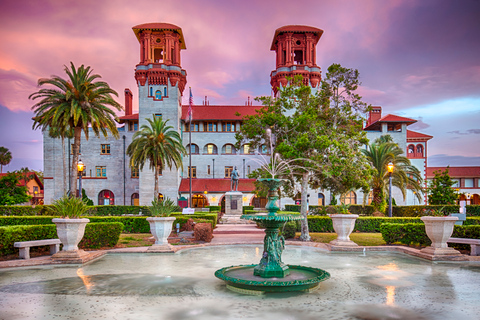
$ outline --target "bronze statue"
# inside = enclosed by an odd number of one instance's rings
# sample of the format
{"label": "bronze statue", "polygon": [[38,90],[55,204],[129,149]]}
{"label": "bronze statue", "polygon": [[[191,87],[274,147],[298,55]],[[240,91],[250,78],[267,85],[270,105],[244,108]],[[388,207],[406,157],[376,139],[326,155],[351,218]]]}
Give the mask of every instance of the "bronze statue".
{"label": "bronze statue", "polygon": [[231,191],[238,191],[239,174],[237,170],[236,165],[231,173]]}

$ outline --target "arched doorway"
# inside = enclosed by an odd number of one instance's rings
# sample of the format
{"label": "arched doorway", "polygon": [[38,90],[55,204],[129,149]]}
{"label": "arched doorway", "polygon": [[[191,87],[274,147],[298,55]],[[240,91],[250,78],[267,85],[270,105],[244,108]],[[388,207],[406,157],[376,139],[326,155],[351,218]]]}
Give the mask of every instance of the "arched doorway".
{"label": "arched doorway", "polygon": [[196,194],[192,196],[192,208],[203,208],[207,206],[208,206],[208,201],[206,197],[204,195],[200,194]]}
{"label": "arched doorway", "polygon": [[131,197],[131,205],[134,206],[138,206],[139,204],[139,193],[133,193]]}
{"label": "arched doorway", "polygon": [[348,204],[356,204],[356,196],[355,192],[351,191],[347,193],[343,195],[342,195],[340,199],[341,203]]}
{"label": "arched doorway", "polygon": [[255,196],[252,198],[252,202],[251,202],[255,209],[256,208],[265,208],[267,202],[267,198],[265,197],[259,197]]}
{"label": "arched doorway", "polygon": [[476,205],[480,204],[480,196],[477,194],[473,194],[470,198],[470,204],[472,205]]}
{"label": "arched doorway", "polygon": [[324,206],[325,204],[325,197],[323,193],[318,193],[318,206]]}
{"label": "arched doorway", "polygon": [[99,193],[98,198],[98,205],[114,205],[114,195],[112,191],[108,190],[103,190]]}

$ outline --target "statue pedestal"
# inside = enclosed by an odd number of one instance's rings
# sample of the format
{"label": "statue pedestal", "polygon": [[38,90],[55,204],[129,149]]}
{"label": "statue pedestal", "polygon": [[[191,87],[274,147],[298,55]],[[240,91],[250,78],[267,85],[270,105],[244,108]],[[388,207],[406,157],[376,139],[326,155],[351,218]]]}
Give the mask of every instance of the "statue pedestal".
{"label": "statue pedestal", "polygon": [[225,215],[242,215],[243,211],[243,193],[238,191],[231,191],[225,193]]}

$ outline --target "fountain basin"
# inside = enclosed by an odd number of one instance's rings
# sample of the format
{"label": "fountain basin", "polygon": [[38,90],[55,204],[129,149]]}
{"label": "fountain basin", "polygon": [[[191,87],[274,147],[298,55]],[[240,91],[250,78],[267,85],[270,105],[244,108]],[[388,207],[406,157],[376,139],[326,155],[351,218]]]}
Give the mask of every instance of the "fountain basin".
{"label": "fountain basin", "polygon": [[265,278],[254,275],[253,269],[258,265],[253,264],[251,265],[243,265],[227,267],[220,269],[215,272],[216,277],[226,282],[227,286],[230,290],[248,294],[259,294],[267,292],[278,292],[301,291],[311,292],[318,288],[320,282],[324,281],[330,278],[330,274],[322,269],[296,265],[288,265],[289,275],[282,278],[273,277],[269,278]]}

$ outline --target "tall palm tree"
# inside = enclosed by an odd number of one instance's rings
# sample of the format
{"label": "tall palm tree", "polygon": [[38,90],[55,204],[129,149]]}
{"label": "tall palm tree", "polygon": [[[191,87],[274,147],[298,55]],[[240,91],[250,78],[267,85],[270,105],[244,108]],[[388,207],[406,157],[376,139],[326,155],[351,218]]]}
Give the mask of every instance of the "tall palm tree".
{"label": "tall palm tree", "polygon": [[58,76],[52,76],[52,78],[42,78],[38,80],[38,86],[48,85],[51,87],[42,89],[30,95],[29,99],[42,99],[31,108],[35,113],[33,129],[40,128],[44,131],[54,127],[57,132],[52,131],[48,132],[64,138],[68,132],[73,132],[74,141],[71,168],[70,192],[76,195],[77,164],[82,130],[88,141],[89,135],[89,128],[98,138],[101,132],[106,138],[109,132],[116,138],[120,137],[114,121],[118,120],[110,106],[120,111],[124,108],[113,99],[112,95],[118,96],[117,92],[110,88],[106,82],[94,81],[102,76],[93,73],[91,67],[82,65],[77,69],[71,61],[69,69],[66,65],[64,69],[68,77],[66,80]]}
{"label": "tall palm tree", "polygon": [[404,200],[406,199],[406,189],[413,189],[417,198],[421,202],[423,190],[421,186],[423,180],[420,171],[414,166],[413,166],[408,158],[402,155],[403,151],[397,144],[392,141],[391,137],[382,136],[373,143],[369,145],[368,149],[361,150],[368,159],[374,169],[374,175],[371,181],[371,187],[373,195],[372,204],[378,209],[385,198],[385,196],[388,192],[389,180],[389,174],[387,170],[387,166],[390,161],[394,164],[394,170],[392,174],[392,185],[400,189]]}
{"label": "tall palm tree", "polygon": [[186,154],[186,151],[182,144],[180,134],[174,130],[172,126],[167,126],[168,120],[163,121],[161,117],[152,116],[152,119],[147,118],[148,123],[141,126],[140,130],[135,133],[130,144],[127,149],[127,153],[130,157],[130,166],[142,170],[148,160],[150,169],[155,172],[155,177],[154,194],[156,199],[158,192],[158,176],[160,171],[167,167],[170,169],[174,166],[183,168],[182,155]]}
{"label": "tall palm tree", "polygon": [[12,154],[11,153],[8,149],[2,146],[0,148],[0,173],[3,173],[3,166],[9,164],[12,158]]}

